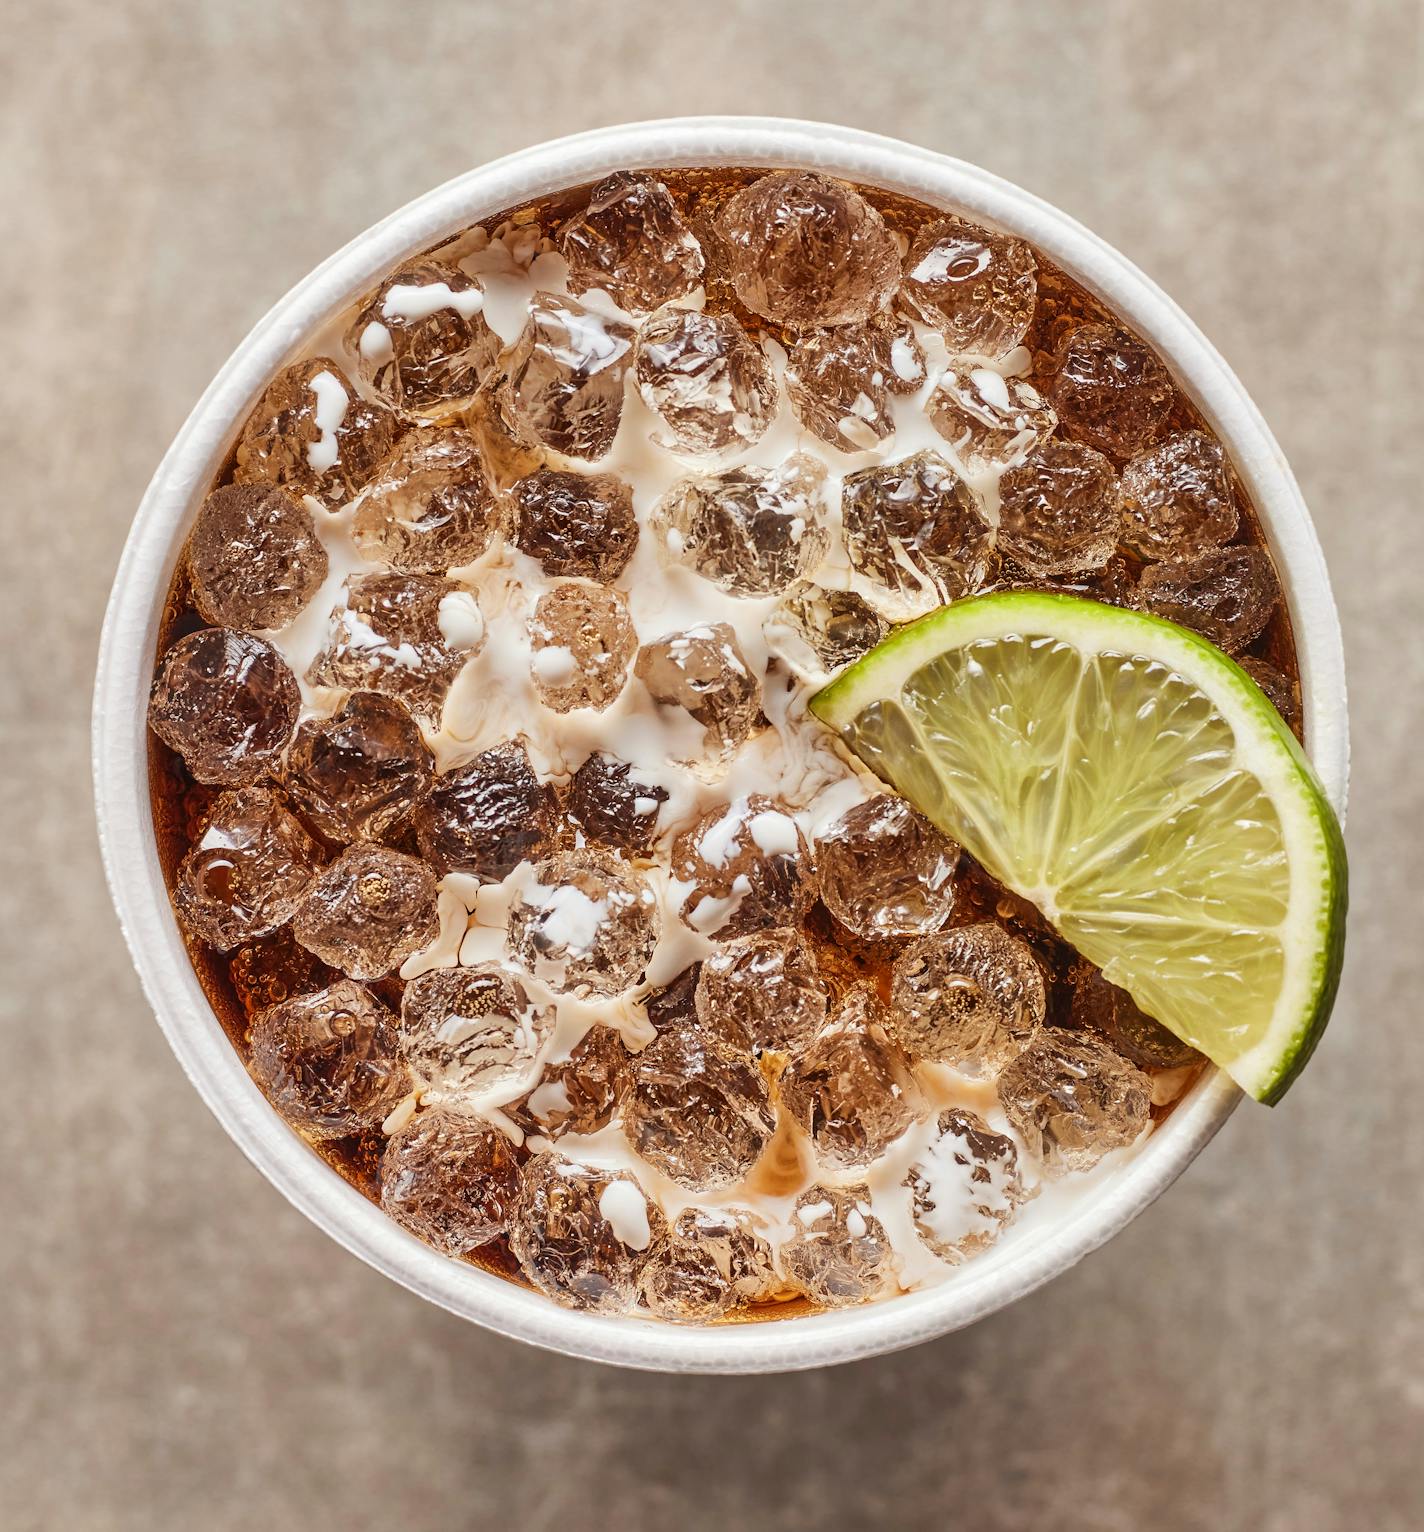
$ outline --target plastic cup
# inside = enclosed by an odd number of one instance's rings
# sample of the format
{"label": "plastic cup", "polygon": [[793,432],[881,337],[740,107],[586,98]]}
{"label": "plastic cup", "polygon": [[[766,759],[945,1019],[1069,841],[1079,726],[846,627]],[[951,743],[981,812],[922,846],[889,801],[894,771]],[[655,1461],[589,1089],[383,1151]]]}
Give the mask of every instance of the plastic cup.
{"label": "plastic cup", "polygon": [[688,166],[811,167],[952,209],[1027,239],[1121,315],[1156,347],[1228,449],[1253,499],[1281,576],[1298,647],[1307,746],[1334,807],[1343,812],[1348,772],[1347,715],[1341,633],[1321,551],[1305,505],[1281,451],[1239,381],[1182,311],[1123,256],[1051,205],[969,164],[898,141],[831,125],[780,119],[700,117],[619,126],[559,140],[503,157],[425,194],[366,231],[297,284],[252,330],[204,393],[158,468],[135,517],[113,587],[102,636],[93,718],[93,764],[100,839],[112,896],[144,990],[178,1059],[198,1092],[247,1156],[288,1199],[348,1250],[428,1300],[500,1333],[561,1352],[625,1365],[682,1372],[757,1373],[827,1365],[902,1348],[970,1324],[1032,1291],[1106,1241],[1175,1181],[1235,1108],[1241,1093],[1223,1074],[1209,1071],[1126,1165],[1100,1183],[1089,1181],[1052,1221],[988,1251],[935,1288],[850,1310],[758,1323],[696,1328],[565,1311],[542,1296],[439,1254],[407,1234],[324,1163],[287,1127],[253,1084],[212,1010],[186,956],[158,862],[150,809],[145,715],[163,601],[194,511],[268,377],[311,335],[397,262],[504,208],[626,168]]}

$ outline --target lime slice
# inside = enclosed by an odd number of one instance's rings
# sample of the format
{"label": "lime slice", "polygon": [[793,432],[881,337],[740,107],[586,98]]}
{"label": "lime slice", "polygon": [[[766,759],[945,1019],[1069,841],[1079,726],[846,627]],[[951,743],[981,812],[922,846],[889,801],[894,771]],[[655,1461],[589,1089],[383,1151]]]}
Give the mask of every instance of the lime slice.
{"label": "lime slice", "polygon": [[993,876],[1037,905],[1063,936],[1151,1015],[1209,1056],[1258,1100],[1276,1102],[1307,1060],[1329,1017],[1342,960],[1348,870],[1338,822],[1297,742],[1252,679],[1209,642],[1170,622],[1075,597],[1033,593],[1001,593],[959,601],[899,630],[812,699],[811,708],[863,760],[966,848]]}

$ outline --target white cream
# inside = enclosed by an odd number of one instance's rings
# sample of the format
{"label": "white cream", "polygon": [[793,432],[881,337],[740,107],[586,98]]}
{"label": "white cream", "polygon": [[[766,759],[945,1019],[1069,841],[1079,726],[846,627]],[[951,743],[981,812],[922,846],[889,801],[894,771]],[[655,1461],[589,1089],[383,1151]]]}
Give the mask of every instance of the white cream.
{"label": "white cream", "polygon": [[338,433],[344,421],[350,401],[347,391],[335,374],[326,369],[312,377],[308,385],[316,397],[314,416],[319,433],[318,439],[308,445],[306,455],[309,467],[318,474],[328,472],[339,460]]}
{"label": "white cream", "polygon": [[450,309],[466,318],[471,318],[483,309],[485,294],[478,288],[454,290],[445,281],[426,284],[394,284],[388,290],[380,307],[383,319],[410,323],[425,319],[444,309]]}

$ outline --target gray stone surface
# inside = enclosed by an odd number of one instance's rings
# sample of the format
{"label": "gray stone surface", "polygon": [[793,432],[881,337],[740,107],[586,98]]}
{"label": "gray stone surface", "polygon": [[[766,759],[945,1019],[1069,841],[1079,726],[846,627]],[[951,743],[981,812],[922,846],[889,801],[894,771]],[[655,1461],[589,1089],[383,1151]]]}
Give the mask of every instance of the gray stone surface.
{"label": "gray stone surface", "polygon": [[[1424,1277],[1420,895],[1422,456],[1413,359],[1422,346],[1421,9],[1413,2],[1197,4],[662,3],[218,4],[4,4],[0,187],[7,218],[0,412],[4,528],[0,911],[7,1108],[0,1116],[0,1522],[8,1531],[319,1526],[805,1528],[1400,1529],[1424,1524]],[[1237,368],[1274,427],[1316,512],[1348,631],[1355,741],[1352,950],[1336,1022],[1314,1066],[1278,1111],[1244,1108],[1176,1190],[1108,1248],[1016,1309],[935,1345],[831,1372],[758,1381],[636,1376],[534,1353],[448,1318],[370,1272],[304,1222],[240,1157],[184,1082],[138,994],[102,887],[89,810],[86,713],[99,617],[133,505],[191,402],[255,317],[326,253],[409,196],[484,159],[555,134],[625,118],[702,110],[818,115],[900,135],[973,159],[1054,200],[1121,247],[1181,301]]]}

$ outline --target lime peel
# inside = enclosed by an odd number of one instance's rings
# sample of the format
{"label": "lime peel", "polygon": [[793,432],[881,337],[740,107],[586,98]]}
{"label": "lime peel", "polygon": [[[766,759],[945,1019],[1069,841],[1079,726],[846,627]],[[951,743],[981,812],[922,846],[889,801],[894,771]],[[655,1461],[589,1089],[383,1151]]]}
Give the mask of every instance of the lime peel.
{"label": "lime peel", "polygon": [[1163,1024],[1208,1055],[1259,1100],[1277,1102],[1308,1059],[1329,1017],[1342,963],[1347,887],[1346,858],[1338,820],[1295,738],[1249,674],[1204,638],[1153,616],[1067,595],[1005,592],[958,601],[898,630],[814,697],[810,708],[857,754],[970,851],[993,876],[1038,906],[1062,934]]}

